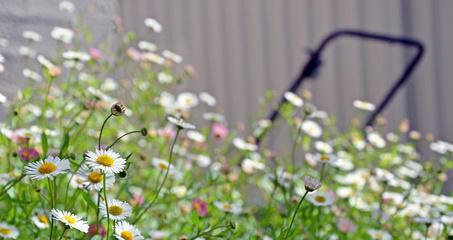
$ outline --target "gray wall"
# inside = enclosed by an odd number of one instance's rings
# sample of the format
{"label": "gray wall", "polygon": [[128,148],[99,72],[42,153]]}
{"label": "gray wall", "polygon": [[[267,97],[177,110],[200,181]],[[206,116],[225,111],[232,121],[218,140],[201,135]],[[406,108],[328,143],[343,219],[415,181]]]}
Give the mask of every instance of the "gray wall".
{"label": "gray wall", "polygon": [[[200,75],[195,83],[188,86],[191,90],[207,90],[217,96],[230,121],[234,122],[246,120],[248,114],[256,109],[258,98],[267,89],[273,89],[280,94],[297,74],[301,65],[307,60],[306,50],[315,46],[328,33],[337,28],[352,28],[414,37],[424,41],[427,49],[425,57],[409,83],[385,112],[392,126],[406,116],[410,118],[414,129],[434,133],[437,138],[453,141],[453,128],[449,127],[449,120],[453,118],[453,96],[448,92],[453,90],[453,68],[449,66],[453,61],[453,29],[450,25],[453,21],[453,0],[341,0],[223,0],[138,0],[132,1],[120,0],[120,13],[127,28],[138,32],[141,37],[156,42],[162,47],[171,49],[184,55],[186,62],[193,64]],[[354,40],[344,39],[329,47],[325,56],[325,64],[317,80],[305,86],[314,92],[315,101],[321,108],[338,115],[341,126],[346,126],[354,113],[351,103],[355,98],[365,99],[377,103],[402,71],[407,59],[412,53],[398,47],[377,43],[365,43]],[[158,35],[150,35],[143,27],[144,17],[152,17],[164,24],[164,32]]]}

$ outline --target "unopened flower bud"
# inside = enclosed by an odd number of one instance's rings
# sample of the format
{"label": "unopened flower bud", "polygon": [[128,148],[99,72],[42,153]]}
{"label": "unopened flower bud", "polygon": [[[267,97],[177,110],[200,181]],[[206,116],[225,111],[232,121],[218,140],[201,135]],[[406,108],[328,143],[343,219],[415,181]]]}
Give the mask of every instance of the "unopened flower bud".
{"label": "unopened flower bud", "polygon": [[115,116],[121,116],[125,114],[126,108],[123,104],[119,103],[116,103],[112,105],[111,109],[111,113]]}

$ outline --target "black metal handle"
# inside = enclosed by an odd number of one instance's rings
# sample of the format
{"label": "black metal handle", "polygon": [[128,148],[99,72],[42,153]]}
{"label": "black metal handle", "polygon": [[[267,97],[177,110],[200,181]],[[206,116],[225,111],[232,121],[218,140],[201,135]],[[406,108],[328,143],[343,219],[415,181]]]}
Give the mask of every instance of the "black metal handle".
{"label": "black metal handle", "polygon": [[[377,115],[383,111],[403,84],[409,80],[409,77],[423,56],[424,50],[424,46],[420,41],[410,38],[401,37],[363,31],[353,30],[338,30],[327,36],[321,43],[316,50],[310,53],[310,58],[303,68],[301,72],[286,91],[292,92],[296,92],[302,84],[304,80],[315,75],[318,68],[322,63],[321,58],[321,53],[328,44],[339,37],[344,36],[356,37],[362,39],[366,39],[386,42],[394,44],[399,44],[405,46],[414,48],[417,50],[416,54],[407,65],[403,73],[385,96],[373,113],[369,115],[363,127],[372,126]],[[282,96],[278,105],[277,108],[272,111],[268,118],[273,123],[279,115],[279,110],[282,104],[286,103],[286,99]],[[258,144],[260,141],[260,137],[256,138]]]}

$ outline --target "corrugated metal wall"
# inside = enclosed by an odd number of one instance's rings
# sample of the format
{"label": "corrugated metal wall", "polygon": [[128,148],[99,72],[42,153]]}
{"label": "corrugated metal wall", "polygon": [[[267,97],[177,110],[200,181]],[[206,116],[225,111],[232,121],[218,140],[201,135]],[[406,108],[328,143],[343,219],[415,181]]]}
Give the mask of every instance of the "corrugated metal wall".
{"label": "corrugated metal wall", "polygon": [[[171,49],[184,55],[186,62],[193,64],[199,73],[199,79],[188,88],[197,91],[206,90],[216,95],[229,120],[233,122],[243,121],[257,108],[258,98],[267,89],[273,89],[280,94],[298,73],[300,67],[307,59],[306,49],[316,46],[323,37],[334,29],[351,28],[416,37],[424,41],[427,48],[426,55],[409,84],[398,95],[386,113],[392,125],[405,116],[409,116],[415,129],[433,133],[440,138],[453,141],[453,128],[449,127],[449,120],[453,118],[453,97],[450,93],[453,88],[452,76],[453,48],[453,29],[450,25],[453,20],[453,1],[447,0],[301,0],[140,0],[131,1],[120,0],[120,13],[128,29],[137,31],[142,38],[156,42],[163,48]],[[341,126],[346,126],[354,112],[351,102],[358,98],[378,102],[403,69],[406,60],[411,53],[394,46],[377,43],[364,43],[356,40],[344,39],[329,47],[325,56],[325,64],[317,80],[305,86],[314,92],[315,100],[321,108],[337,115]],[[143,28],[144,17],[152,17],[164,24],[164,32],[158,35],[151,34]]]}

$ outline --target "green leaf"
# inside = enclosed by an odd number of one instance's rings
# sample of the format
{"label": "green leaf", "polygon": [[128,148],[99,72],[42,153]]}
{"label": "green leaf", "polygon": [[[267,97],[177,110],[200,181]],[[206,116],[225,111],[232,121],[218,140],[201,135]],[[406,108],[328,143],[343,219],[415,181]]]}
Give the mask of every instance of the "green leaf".
{"label": "green leaf", "polygon": [[66,132],[63,139],[63,142],[60,148],[60,152],[59,156],[62,157],[66,152],[69,146],[70,136],[69,138],[69,134],[70,133]]}
{"label": "green leaf", "polygon": [[41,143],[43,152],[43,156],[46,156],[48,151],[48,139],[46,133],[43,131],[41,135]]}

